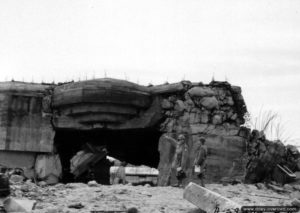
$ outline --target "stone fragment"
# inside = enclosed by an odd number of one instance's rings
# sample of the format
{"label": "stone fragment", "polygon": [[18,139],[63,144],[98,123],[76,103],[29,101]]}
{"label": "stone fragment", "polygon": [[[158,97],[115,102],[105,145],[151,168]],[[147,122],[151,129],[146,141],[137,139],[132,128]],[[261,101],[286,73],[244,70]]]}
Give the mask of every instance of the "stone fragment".
{"label": "stone fragment", "polygon": [[47,185],[47,182],[43,181],[39,181],[41,182],[38,182],[38,185],[41,187],[43,187]]}
{"label": "stone fragment", "polygon": [[47,209],[46,212],[47,213],[57,213],[60,211],[58,209],[54,208],[49,208],[51,209]]}
{"label": "stone fragment", "polygon": [[31,212],[33,210],[36,203],[36,201],[31,200],[27,200],[21,199],[23,200],[18,199],[8,198],[3,203],[4,208],[6,211],[7,212]]}
{"label": "stone fragment", "polygon": [[127,208],[127,213],[138,213],[138,212],[137,208],[133,207],[132,207],[128,209]]}
{"label": "stone fragment", "polygon": [[229,118],[232,120],[236,120],[238,116],[237,113],[235,113]]}
{"label": "stone fragment", "polygon": [[294,190],[296,190],[300,191],[300,185],[295,185],[293,186]]}
{"label": "stone fragment", "polygon": [[169,101],[170,100],[164,99],[163,100],[161,104],[161,107],[164,109],[172,109],[174,106],[174,104]]}
{"label": "stone fragment", "polygon": [[222,122],[222,116],[217,114],[215,115],[214,115],[212,119],[212,123],[215,125],[223,123]]}
{"label": "stone fragment", "polygon": [[200,100],[200,104],[207,109],[211,110],[212,109],[218,108],[219,107],[218,100],[214,97],[205,97]]}
{"label": "stone fragment", "polygon": [[293,191],[294,190],[293,186],[292,186],[289,184],[284,184],[283,188],[288,191]]}
{"label": "stone fragment", "polygon": [[230,105],[231,106],[235,105],[234,104],[234,102],[231,96],[228,96],[226,99],[226,104]]}
{"label": "stone fragment", "polygon": [[265,190],[266,188],[266,186],[262,183],[259,183],[255,184],[257,188],[261,190]]}
{"label": "stone fragment", "polygon": [[189,115],[189,123],[192,124],[200,123],[201,121],[201,114],[193,112],[192,111]]}
{"label": "stone fragment", "polygon": [[300,200],[298,199],[293,199],[293,201],[291,203],[292,206],[300,207]]}
{"label": "stone fragment", "polygon": [[189,92],[190,96],[195,97],[213,96],[215,95],[215,92],[211,89],[208,87],[195,87],[191,88],[189,91],[188,89],[188,94]]}
{"label": "stone fragment", "polygon": [[22,183],[24,179],[24,177],[20,175],[11,175],[10,180],[12,183]]}
{"label": "stone fragment", "polygon": [[225,197],[217,193],[193,183],[189,183],[187,187],[185,188],[183,197],[190,202],[198,207],[204,211],[209,212],[214,212],[218,211],[222,212],[226,212],[230,210],[234,212],[235,209],[241,209],[241,205],[240,205]]}
{"label": "stone fragment", "polygon": [[35,165],[35,171],[39,179],[43,180],[49,184],[53,184],[58,183],[60,176],[61,178],[62,173],[62,169],[61,162],[59,156],[60,155],[46,154],[39,154],[37,157]]}
{"label": "stone fragment", "polygon": [[210,118],[209,113],[203,112],[205,113],[201,113],[200,116],[200,122],[205,124],[208,123]]}
{"label": "stone fragment", "polygon": [[298,191],[294,192],[293,191],[290,195],[290,198],[293,199],[300,199],[300,192]]}
{"label": "stone fragment", "polygon": [[175,106],[175,111],[180,111],[181,112],[185,110],[185,105],[183,101],[181,100],[177,100]]}
{"label": "stone fragment", "polygon": [[76,203],[68,205],[68,208],[72,208],[79,209],[84,208],[84,204],[83,206],[82,203]]}
{"label": "stone fragment", "polygon": [[217,89],[218,97],[221,99],[219,100],[224,100],[226,97],[226,91],[223,89],[219,89],[218,91]]}
{"label": "stone fragment", "polygon": [[94,179],[93,181],[90,181],[86,184],[90,187],[94,187],[98,186],[98,184]]}

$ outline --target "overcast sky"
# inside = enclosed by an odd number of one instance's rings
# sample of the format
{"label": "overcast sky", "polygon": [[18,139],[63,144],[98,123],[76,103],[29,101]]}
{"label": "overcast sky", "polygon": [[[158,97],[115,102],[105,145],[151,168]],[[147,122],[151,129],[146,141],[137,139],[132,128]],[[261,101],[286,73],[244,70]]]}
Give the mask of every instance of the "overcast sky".
{"label": "overcast sky", "polygon": [[242,87],[245,100],[249,110],[256,116],[261,108],[274,111],[280,114],[288,135],[295,139],[300,137],[300,13],[300,0],[251,0],[245,1],[239,0],[231,1],[153,0],[149,1],[135,0],[46,0],[26,1],[0,0],[0,82],[10,79],[39,82],[44,81],[53,82],[106,77],[126,79],[141,84],[160,84],[166,82],[177,82],[184,79],[209,83],[212,78],[222,81],[227,80],[231,83]]}

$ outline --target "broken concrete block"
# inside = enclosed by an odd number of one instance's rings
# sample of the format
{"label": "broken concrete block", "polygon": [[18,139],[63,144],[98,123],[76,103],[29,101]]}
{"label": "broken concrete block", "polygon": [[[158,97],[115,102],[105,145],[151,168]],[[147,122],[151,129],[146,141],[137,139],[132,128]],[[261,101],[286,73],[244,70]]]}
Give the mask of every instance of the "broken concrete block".
{"label": "broken concrete block", "polygon": [[215,92],[211,89],[208,87],[195,87],[191,88],[189,91],[188,89],[188,93],[189,93],[191,97],[196,97],[211,96],[215,95]]}
{"label": "broken concrete block", "polygon": [[167,99],[163,99],[162,104],[161,102],[161,107],[164,109],[172,109],[174,107],[173,103],[172,103],[168,100]]}
{"label": "broken concrete block", "polygon": [[231,106],[235,105],[234,104],[234,102],[232,98],[232,97],[228,96],[226,99],[226,103]]}
{"label": "broken concrete block", "polygon": [[60,176],[61,178],[62,172],[62,168],[60,159],[58,155],[48,154],[40,154],[42,155],[38,155],[35,165],[35,171],[37,175],[37,177],[44,181],[48,184],[54,184],[58,183]]}
{"label": "broken concrete block", "polygon": [[208,213],[212,213],[217,211],[218,209],[218,212],[225,212],[229,210],[241,209],[241,205],[217,193],[191,182],[191,184],[190,182],[186,188],[185,188],[183,197],[190,202]]}
{"label": "broken concrete block", "polygon": [[293,191],[294,189],[292,185],[288,184],[284,184],[283,188],[288,191]]}
{"label": "broken concrete block", "polygon": [[300,200],[298,199],[293,199],[293,201],[291,203],[292,206],[300,207]]}
{"label": "broken concrete block", "polygon": [[10,198],[9,198],[5,200],[3,204],[4,208],[6,211],[7,212],[30,212],[34,209],[36,202],[37,201],[27,200],[22,200]]}
{"label": "broken concrete block", "polygon": [[22,183],[24,179],[24,177],[20,175],[11,175],[10,177],[10,181],[13,183]]}
{"label": "broken concrete block", "polygon": [[218,100],[214,97],[205,97],[200,100],[200,104],[207,109],[212,110],[210,109],[218,108],[219,106]]}
{"label": "broken concrete block", "polygon": [[177,100],[175,104],[174,110],[180,112],[184,111],[186,107],[185,106],[184,102],[181,100]]}
{"label": "broken concrete block", "polygon": [[69,208],[79,209],[84,208],[84,205],[81,203],[75,203],[68,205],[68,209]]}

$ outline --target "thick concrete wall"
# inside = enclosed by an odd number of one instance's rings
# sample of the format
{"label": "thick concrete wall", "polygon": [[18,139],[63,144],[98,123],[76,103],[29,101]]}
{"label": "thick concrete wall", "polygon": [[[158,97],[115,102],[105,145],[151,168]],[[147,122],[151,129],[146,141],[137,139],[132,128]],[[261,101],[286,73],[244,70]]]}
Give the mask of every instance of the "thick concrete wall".
{"label": "thick concrete wall", "polygon": [[161,131],[166,133],[161,137],[159,145],[160,157],[159,172],[160,170],[159,185],[168,185],[177,182],[176,177],[176,168],[172,168],[172,162],[174,161],[175,145],[168,140],[166,136],[177,139],[178,135],[183,134],[186,136],[186,141],[188,148],[186,154],[187,158],[182,166],[187,176],[184,182],[194,181],[198,181],[193,171],[193,164],[197,154],[196,151],[200,144],[198,138],[203,137],[207,140],[206,145],[208,149],[206,182],[215,182],[219,181],[224,177],[240,177],[244,175],[245,171],[245,165],[244,156],[246,152],[246,139],[242,137],[243,133],[240,125],[244,123],[243,115],[247,110],[239,87],[235,87],[225,82],[213,82],[207,85],[199,84],[193,84],[177,93],[173,93],[161,94],[164,98],[161,104],[165,114],[166,119],[161,125]]}
{"label": "thick concrete wall", "polygon": [[46,90],[49,86],[25,83],[13,82],[0,83],[0,150],[20,151],[41,152],[52,152],[53,148],[53,143],[54,131],[51,125],[51,117],[43,112],[43,98],[46,93]]}

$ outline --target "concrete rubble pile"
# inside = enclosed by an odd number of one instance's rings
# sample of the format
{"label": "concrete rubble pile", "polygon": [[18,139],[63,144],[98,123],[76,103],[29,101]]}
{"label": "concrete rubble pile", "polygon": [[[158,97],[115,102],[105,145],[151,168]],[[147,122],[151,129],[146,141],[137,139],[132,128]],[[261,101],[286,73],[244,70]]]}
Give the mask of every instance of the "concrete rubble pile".
{"label": "concrete rubble pile", "polygon": [[248,140],[248,148],[247,146],[249,160],[246,167],[245,183],[249,183],[266,182],[274,181],[282,185],[289,182],[293,182],[296,178],[295,172],[300,171],[300,154],[298,150],[295,146],[289,145],[285,146],[281,141],[271,141],[267,140],[263,132],[259,132],[258,130],[253,130]]}

